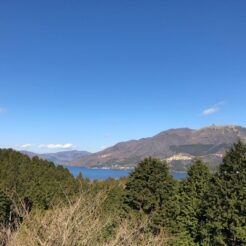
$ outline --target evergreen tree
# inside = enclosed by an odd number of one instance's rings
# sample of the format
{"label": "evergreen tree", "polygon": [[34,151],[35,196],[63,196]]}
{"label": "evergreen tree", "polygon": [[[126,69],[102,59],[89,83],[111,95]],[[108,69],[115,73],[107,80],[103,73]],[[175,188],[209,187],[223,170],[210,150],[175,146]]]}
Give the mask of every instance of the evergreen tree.
{"label": "evergreen tree", "polygon": [[1,190],[0,193],[0,224],[5,224],[8,220],[9,219],[10,207],[11,204],[9,199]]}
{"label": "evergreen tree", "polygon": [[176,219],[175,218],[176,223],[176,227],[177,233],[184,232],[192,238],[194,242],[199,241],[198,234],[199,226],[198,228],[199,222],[202,218],[202,213],[201,209],[203,202],[204,196],[208,190],[210,181],[212,176],[207,165],[201,160],[195,160],[188,170],[187,174],[187,178],[180,182],[180,186],[179,191],[177,202],[179,203],[179,212]]}
{"label": "evergreen tree", "polygon": [[201,225],[201,242],[205,245],[246,245],[246,145],[239,141],[228,151],[223,159],[223,162],[219,169],[218,173],[213,177],[210,189],[204,201],[204,221]]}
{"label": "evergreen tree", "polygon": [[173,180],[169,173],[166,163],[162,162],[158,159],[156,159],[149,157],[140,162],[133,172],[129,176],[128,182],[126,184],[125,191],[126,195],[125,196],[124,203],[133,209],[141,211],[148,214],[154,210],[163,205],[168,198],[169,194],[172,189],[173,184]]}
{"label": "evergreen tree", "polygon": [[12,194],[11,199],[14,199],[17,203],[20,199],[23,201],[28,201],[28,210],[33,204],[33,206],[46,209],[52,204],[57,201],[63,200],[65,201],[68,197],[72,197],[78,190],[78,185],[75,180],[69,172],[69,171],[61,166],[56,166],[51,162],[34,157],[31,159],[27,156],[19,152],[9,149],[0,149],[0,189],[9,191],[8,194]]}
{"label": "evergreen tree", "polygon": [[167,220],[170,216],[169,214],[172,209],[171,200],[172,202],[175,186],[175,182],[169,172],[168,168],[167,163],[154,158],[149,157],[140,162],[133,172],[129,176],[128,182],[126,183],[124,200],[124,204],[132,209],[141,213],[148,214],[152,220],[152,228],[155,233],[158,233],[161,226],[166,225]]}

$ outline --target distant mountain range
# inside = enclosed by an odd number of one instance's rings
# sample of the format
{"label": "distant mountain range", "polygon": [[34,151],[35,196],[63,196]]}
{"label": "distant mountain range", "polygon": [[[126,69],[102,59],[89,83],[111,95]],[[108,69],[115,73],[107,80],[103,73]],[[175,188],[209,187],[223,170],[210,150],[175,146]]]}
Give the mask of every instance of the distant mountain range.
{"label": "distant mountain range", "polygon": [[81,158],[85,156],[87,156],[91,154],[90,152],[84,151],[70,150],[72,151],[65,151],[53,153],[38,154],[33,152],[25,151],[20,151],[23,153],[27,155],[31,158],[35,156],[37,156],[42,159],[48,160],[54,162],[55,164],[66,165],[70,165],[75,162],[80,161]]}
{"label": "distant mountain range", "polygon": [[184,171],[194,158],[200,158],[208,162],[212,168],[221,161],[221,159],[226,150],[230,148],[232,144],[240,139],[246,142],[246,128],[232,125],[220,126],[213,125],[197,130],[186,128],[172,129],[161,132],[155,136],[138,140],[133,140],[119,143],[102,151],[89,155],[83,157],[78,161],[73,162],[74,165],[90,167],[128,168],[131,168],[135,166],[137,162],[148,156],[158,157],[167,161],[172,169],[178,171]]}
{"label": "distant mountain range", "polygon": [[232,125],[220,126],[213,125],[208,127],[202,128],[197,130],[186,128],[171,129],[160,133],[152,137],[122,142],[104,150],[93,154],[85,151],[66,151],[54,153],[38,154],[31,152],[21,151],[31,157],[37,155],[39,158],[46,159],[55,163],[55,164],[81,166],[90,167],[122,169],[132,168],[142,159],[149,156],[157,157],[167,161],[172,170],[181,171],[187,170],[187,166],[196,158],[200,158],[204,160],[213,168],[221,162],[222,157],[226,150],[230,148],[232,144],[240,139],[246,142],[246,128],[239,126]]}

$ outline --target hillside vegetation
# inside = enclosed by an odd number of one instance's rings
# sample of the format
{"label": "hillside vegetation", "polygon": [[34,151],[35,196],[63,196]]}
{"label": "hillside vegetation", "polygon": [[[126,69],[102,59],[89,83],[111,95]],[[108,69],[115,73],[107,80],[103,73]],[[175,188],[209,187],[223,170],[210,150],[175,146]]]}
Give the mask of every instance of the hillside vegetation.
{"label": "hillside vegetation", "polygon": [[246,245],[246,145],[239,141],[226,153],[216,173],[211,173],[206,163],[197,159],[189,168],[187,178],[180,181],[174,180],[170,173],[166,162],[150,157],[140,161],[129,177],[117,180],[109,179],[105,181],[91,181],[83,178],[81,173],[77,178],[73,178],[66,169],[36,158],[31,159],[24,155],[12,150],[0,150],[0,241],[1,245],[16,246],[52,246],[75,246],[80,245],[93,246],[102,245],[106,246],[127,245],[174,245],[190,246],[195,245],[213,246],[218,245]]}

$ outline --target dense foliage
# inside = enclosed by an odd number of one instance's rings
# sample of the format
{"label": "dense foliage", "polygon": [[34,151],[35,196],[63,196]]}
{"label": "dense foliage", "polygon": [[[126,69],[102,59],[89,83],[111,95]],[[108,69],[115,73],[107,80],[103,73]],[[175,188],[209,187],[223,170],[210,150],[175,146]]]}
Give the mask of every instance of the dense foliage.
{"label": "dense foliage", "polygon": [[[0,224],[5,225],[8,220],[13,201],[23,200],[28,209],[36,212],[24,219],[20,224],[16,239],[19,245],[28,245],[29,240],[28,235],[33,239],[45,242],[46,238],[56,237],[58,245],[62,242],[62,234],[67,235],[66,242],[62,245],[86,245],[81,242],[87,242],[87,245],[162,245],[187,246],[198,245],[211,246],[215,245],[222,246],[246,245],[246,145],[239,141],[225,155],[217,173],[211,173],[207,164],[199,160],[195,160],[189,168],[186,179],[177,181],[171,176],[166,162],[150,157],[140,162],[129,177],[118,180],[110,179],[103,181],[91,181],[83,178],[82,173],[75,179],[63,168],[37,158],[30,159],[26,156],[12,150],[0,150]],[[60,203],[58,207],[54,207],[55,201],[63,201],[67,199],[70,203]],[[61,223],[61,231],[55,229]],[[42,245],[55,245],[50,242]],[[90,218],[87,222],[83,217]],[[36,223],[40,225],[34,229]],[[29,245],[40,245],[35,243]],[[94,228],[98,229],[93,233]]]}
{"label": "dense foliage", "polygon": [[4,224],[9,220],[10,210],[11,203],[8,197],[1,191],[0,192],[0,223]]}
{"label": "dense foliage", "polygon": [[208,191],[204,201],[204,220],[201,227],[201,241],[210,245],[246,245],[246,145],[240,141],[233,146],[231,150],[227,152],[223,159],[223,162],[218,171],[213,177]]}
{"label": "dense foliage", "polygon": [[182,233],[191,238],[193,243],[200,241],[199,234],[200,226],[200,222],[203,218],[203,214],[202,207],[204,201],[205,195],[208,191],[209,183],[212,176],[209,170],[207,165],[200,160],[195,160],[188,170],[187,174],[187,178],[181,181],[179,185],[179,189],[177,194],[177,198],[176,202],[179,209],[174,219],[177,225],[172,229],[178,234]]}
{"label": "dense foliage", "polygon": [[168,223],[169,215],[173,209],[170,205],[172,201],[174,195],[175,187],[175,181],[169,173],[168,167],[166,162],[162,162],[158,159],[153,158],[149,157],[140,162],[133,172],[129,176],[128,181],[126,184],[124,200],[124,204],[131,208],[139,213],[149,214],[151,221],[151,226],[154,233],[158,233],[160,229],[164,224]]}
{"label": "dense foliage", "polygon": [[20,200],[25,201],[26,205],[47,209],[54,202],[61,199],[63,200],[75,193],[77,185],[74,179],[69,172],[69,171],[60,166],[56,166],[52,163],[35,157],[31,159],[27,156],[10,149],[8,150],[0,150],[0,189],[10,196],[10,198],[16,202]]}
{"label": "dense foliage", "polygon": [[126,193],[124,201],[133,211],[138,210],[150,215],[152,226],[160,225],[167,231],[172,233],[175,237],[173,241],[174,245],[246,245],[246,145],[239,141],[225,155],[221,164],[218,172],[212,175],[209,170],[208,165],[197,159],[190,167],[187,174],[187,178],[178,182],[178,185],[173,181],[168,172],[166,164],[156,159],[148,158],[141,162],[130,176],[126,185]]}
{"label": "dense foliage", "polygon": [[141,211],[148,214],[155,210],[156,210],[165,205],[170,198],[171,193],[174,181],[169,173],[167,165],[159,160],[150,157],[140,162],[133,172],[129,176],[128,181],[126,185],[125,191],[126,193],[124,201],[128,206],[136,210]]}

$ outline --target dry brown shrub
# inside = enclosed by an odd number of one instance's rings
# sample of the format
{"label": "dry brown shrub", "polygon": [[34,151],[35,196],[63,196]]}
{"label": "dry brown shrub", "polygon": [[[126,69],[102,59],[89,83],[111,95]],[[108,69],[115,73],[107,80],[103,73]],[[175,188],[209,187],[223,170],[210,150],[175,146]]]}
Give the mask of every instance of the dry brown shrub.
{"label": "dry brown shrub", "polygon": [[[102,204],[105,200],[107,195],[104,191],[96,195],[92,195],[84,191],[79,198],[74,202],[66,206],[57,206],[52,209],[45,211],[34,211],[30,214],[26,214],[24,221],[19,227],[11,236],[10,240],[8,241],[7,246],[100,246],[135,246],[139,245],[148,246],[148,245],[159,246],[166,245],[168,237],[163,233],[158,236],[154,236],[147,232],[148,222],[147,218],[140,223],[128,220],[121,220],[115,217],[115,215],[107,216],[102,216]],[[111,228],[111,233],[107,233],[107,228]],[[112,224],[116,227],[112,231]]]}

